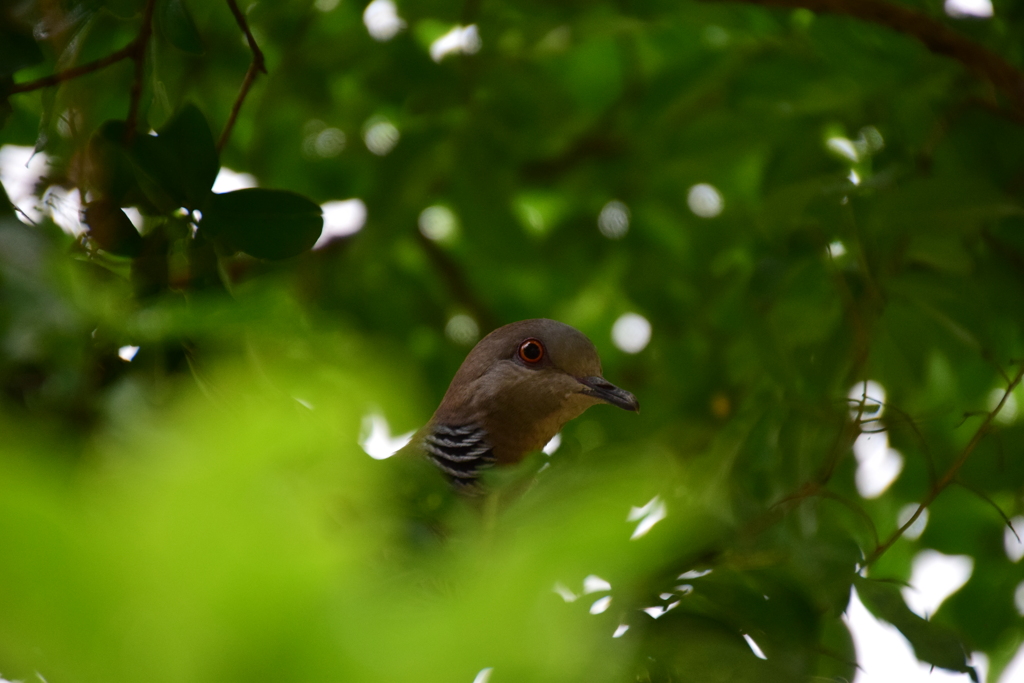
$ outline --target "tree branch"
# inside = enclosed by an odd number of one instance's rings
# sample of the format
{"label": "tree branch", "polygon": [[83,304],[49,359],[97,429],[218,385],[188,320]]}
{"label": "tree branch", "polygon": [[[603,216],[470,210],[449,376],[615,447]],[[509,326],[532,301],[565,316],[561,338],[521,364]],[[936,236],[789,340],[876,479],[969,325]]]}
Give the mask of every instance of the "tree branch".
{"label": "tree branch", "polygon": [[145,54],[152,31],[152,19],[156,0],[148,0],[144,12],[142,23],[137,36],[132,44],[133,48],[129,56],[134,62],[134,75],[130,95],[129,109],[126,119],[126,144],[135,136],[143,87]]}
{"label": "tree branch", "polygon": [[253,55],[252,60],[244,78],[228,119],[217,144],[217,151],[221,151],[229,139],[242,105],[252,86],[258,73],[267,73],[264,56],[257,43],[248,25],[244,15],[240,10],[235,0],[227,0],[228,5],[236,21],[246,37],[250,49]]}
{"label": "tree branch", "polygon": [[997,406],[987,413],[985,418],[959,456],[938,482],[932,486],[912,516],[883,543],[879,545],[867,560],[865,564],[870,565],[889,549],[919,517],[924,510],[934,501],[943,490],[953,483],[959,471],[972,453],[980,441],[988,432],[995,417],[1003,407],[1011,394],[1024,377],[1024,363],[1006,389]]}
{"label": "tree branch", "polygon": [[494,317],[469,285],[457,263],[432,241],[424,236],[417,229],[415,233],[421,246],[430,260],[445,282],[455,299],[476,318],[482,333],[485,334],[498,326]]}
{"label": "tree branch", "polygon": [[33,81],[13,85],[9,90],[10,94],[28,92],[53,86],[99,70],[130,57],[133,53],[135,44],[134,40],[123,48],[107,56],[79,66],[73,67]]}
{"label": "tree branch", "polygon": [[959,34],[931,16],[906,7],[881,0],[701,0],[705,2],[741,2],[771,7],[802,8],[817,12],[843,15],[887,27],[916,39],[932,52],[957,60],[973,72],[991,82],[1008,100],[1012,109],[1019,114],[1024,114],[1024,73],[997,54]]}
{"label": "tree branch", "polygon": [[[148,0],[144,11],[142,24],[137,35],[129,44],[111,54],[88,63],[70,68],[35,80],[11,86],[9,94],[28,92],[53,86],[92,73],[129,58],[136,61],[135,79],[132,90],[132,102],[130,106],[129,117],[137,113],[138,99],[141,95],[141,65],[144,59],[144,53],[152,32],[152,18],[156,0]],[[139,83],[137,96],[135,87]]]}

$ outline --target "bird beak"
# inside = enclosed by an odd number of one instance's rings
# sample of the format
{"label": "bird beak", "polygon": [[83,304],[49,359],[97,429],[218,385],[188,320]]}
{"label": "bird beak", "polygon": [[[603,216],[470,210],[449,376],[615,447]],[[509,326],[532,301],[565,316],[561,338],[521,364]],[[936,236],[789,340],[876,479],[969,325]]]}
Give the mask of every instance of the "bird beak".
{"label": "bird beak", "polygon": [[605,402],[623,409],[639,413],[639,402],[633,394],[612,384],[600,376],[591,376],[576,379],[586,388],[581,392]]}

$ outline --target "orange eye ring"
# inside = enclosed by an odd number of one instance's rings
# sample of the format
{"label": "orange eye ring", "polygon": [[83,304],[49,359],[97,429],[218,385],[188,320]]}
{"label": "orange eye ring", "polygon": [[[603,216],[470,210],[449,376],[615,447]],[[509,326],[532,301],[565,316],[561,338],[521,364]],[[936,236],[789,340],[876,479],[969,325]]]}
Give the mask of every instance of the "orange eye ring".
{"label": "orange eye ring", "polygon": [[531,337],[521,343],[518,350],[518,355],[521,360],[529,364],[535,364],[540,362],[544,356],[544,348],[540,341]]}

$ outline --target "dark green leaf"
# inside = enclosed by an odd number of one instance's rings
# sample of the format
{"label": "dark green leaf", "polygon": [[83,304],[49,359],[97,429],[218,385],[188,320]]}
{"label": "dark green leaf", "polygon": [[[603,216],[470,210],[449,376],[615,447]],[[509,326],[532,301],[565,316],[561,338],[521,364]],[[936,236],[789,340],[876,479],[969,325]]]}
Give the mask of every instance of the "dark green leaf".
{"label": "dark green leaf", "polygon": [[274,260],[288,258],[309,250],[320,236],[323,224],[320,206],[305,197],[289,191],[253,188],[222,194],[215,194],[203,214],[201,229],[203,233],[231,250],[238,250],[255,257]]}
{"label": "dark green leaf", "polygon": [[946,627],[921,618],[908,608],[900,593],[899,586],[892,582],[858,578],[855,583],[858,593],[866,607],[877,617],[890,623],[898,629],[910,642],[918,659],[942,668],[969,674],[974,682],[978,681],[976,671],[967,664],[965,648],[959,636]]}
{"label": "dark green leaf", "polygon": [[154,136],[142,135],[136,138],[132,151],[134,160],[146,178],[140,178],[144,188],[158,206],[165,206],[169,200],[174,208],[184,206],[190,209],[201,209],[209,197],[212,186],[219,171],[219,161],[212,134],[204,116],[195,105],[187,104]]}
{"label": "dark green leaf", "polygon": [[825,620],[822,626],[822,639],[817,674],[820,678],[815,680],[832,681],[853,681],[856,673],[856,652],[852,636],[846,623],[838,618]]}
{"label": "dark green leaf", "polygon": [[124,121],[111,120],[104,123],[94,132],[89,141],[87,151],[87,175],[89,188],[100,196],[108,197],[119,204],[129,191],[136,187],[135,171],[124,145],[126,126]]}
{"label": "dark green leaf", "polygon": [[193,54],[201,54],[206,50],[194,21],[183,0],[164,0],[158,4],[157,16],[157,27],[170,43],[182,51]]}
{"label": "dark green leaf", "polygon": [[142,238],[123,210],[113,201],[108,198],[103,198],[90,203],[85,210],[84,221],[89,227],[89,234],[101,248],[115,255],[135,257],[140,254],[142,246]]}
{"label": "dark green leaf", "polygon": [[10,76],[19,70],[42,62],[44,57],[39,47],[29,31],[21,31],[16,27],[6,23],[0,25],[0,78]]}

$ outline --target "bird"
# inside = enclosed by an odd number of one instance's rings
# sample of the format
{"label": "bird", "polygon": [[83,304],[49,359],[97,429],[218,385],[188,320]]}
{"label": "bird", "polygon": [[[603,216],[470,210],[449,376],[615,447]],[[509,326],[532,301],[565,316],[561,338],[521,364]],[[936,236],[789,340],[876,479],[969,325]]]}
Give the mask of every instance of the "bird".
{"label": "bird", "polygon": [[482,470],[492,466],[512,465],[521,461],[528,453],[541,450],[564,425],[592,406],[603,403],[639,413],[639,402],[633,394],[605,380],[598,352],[589,338],[571,326],[555,320],[541,318],[515,322],[496,329],[479,341],[463,361],[431,419],[413,437],[408,447],[429,459],[444,475],[458,492],[473,495],[483,492],[479,479]]}

